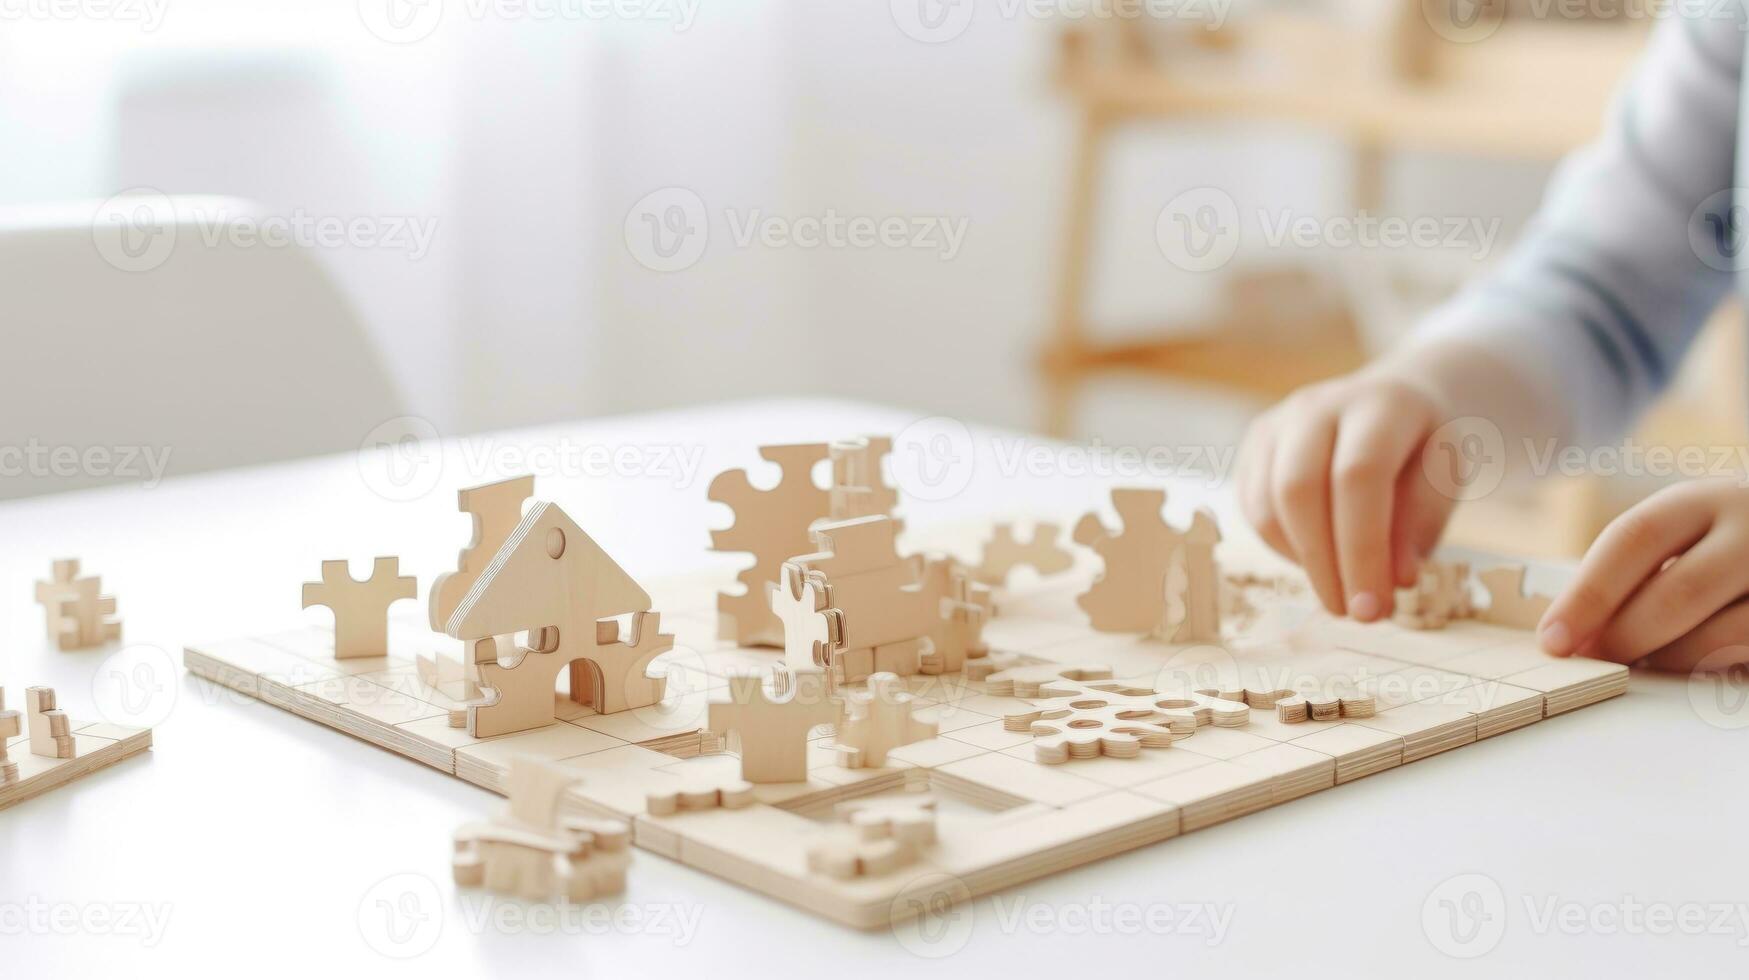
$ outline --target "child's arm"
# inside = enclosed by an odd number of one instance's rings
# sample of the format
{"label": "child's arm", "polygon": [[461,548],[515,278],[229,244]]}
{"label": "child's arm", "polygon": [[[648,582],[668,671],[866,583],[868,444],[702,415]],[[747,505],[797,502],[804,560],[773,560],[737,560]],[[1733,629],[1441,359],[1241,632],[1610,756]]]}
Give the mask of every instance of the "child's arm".
{"label": "child's arm", "polygon": [[1730,213],[1737,125],[1738,91],[1745,39],[1743,7],[1732,3],[1660,25],[1630,84],[1619,94],[1606,136],[1565,163],[1525,240],[1499,269],[1440,312],[1407,348],[1352,376],[1308,388],[1258,419],[1240,456],[1239,490],[1246,513],[1272,547],[1302,564],[1326,608],[1367,621],[1391,613],[1393,584],[1407,584],[1441,531],[1454,501],[1441,496],[1421,473],[1421,448],[1438,425],[1458,417],[1481,417],[1501,429],[1510,465],[1523,465],[1527,438],[1540,455],[1544,440],[1595,442],[1618,435],[1664,385],[1693,334],[1730,284],[1730,236],[1722,250],[1708,236]]}

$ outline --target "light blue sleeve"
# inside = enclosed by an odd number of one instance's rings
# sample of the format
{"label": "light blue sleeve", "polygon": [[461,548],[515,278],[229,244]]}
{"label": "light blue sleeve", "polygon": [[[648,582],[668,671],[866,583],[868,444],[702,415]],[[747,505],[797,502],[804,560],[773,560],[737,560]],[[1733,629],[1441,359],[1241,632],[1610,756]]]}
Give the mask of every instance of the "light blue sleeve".
{"label": "light blue sleeve", "polygon": [[1674,7],[1706,9],[1655,27],[1647,51],[1615,98],[1605,135],[1563,162],[1524,237],[1500,266],[1465,291],[1424,325],[1428,336],[1462,336],[1483,342],[1542,384],[1554,385],[1568,412],[1568,438],[1592,444],[1618,438],[1665,386],[1696,333],[1731,284],[1733,268],[1749,266],[1749,213],[1733,222],[1732,190],[1739,131],[1739,95],[1747,22],[1741,0]]}

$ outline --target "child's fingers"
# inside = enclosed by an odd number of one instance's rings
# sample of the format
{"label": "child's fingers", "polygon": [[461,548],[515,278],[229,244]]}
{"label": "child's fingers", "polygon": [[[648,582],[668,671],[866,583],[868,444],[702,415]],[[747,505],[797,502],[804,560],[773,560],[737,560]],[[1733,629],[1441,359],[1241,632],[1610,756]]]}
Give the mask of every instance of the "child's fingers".
{"label": "child's fingers", "polygon": [[1271,464],[1272,501],[1288,542],[1322,602],[1332,614],[1342,615],[1345,608],[1337,574],[1330,519],[1330,463],[1337,432],[1335,415],[1321,413],[1302,422],[1296,419],[1293,431],[1279,434]]}
{"label": "child's fingers", "polygon": [[1749,576],[1741,557],[1744,543],[1740,535],[1716,526],[1710,534],[1657,572],[1630,597],[1600,633],[1595,656],[1620,663],[1630,663],[1692,631],[1745,594]]}
{"label": "child's fingers", "polygon": [[1269,547],[1290,560],[1297,562],[1297,558],[1286,538],[1273,507],[1271,485],[1271,462],[1276,440],[1276,428],[1271,418],[1266,417],[1254,423],[1244,439],[1238,463],[1238,491],[1241,510],[1261,538]]}
{"label": "child's fingers", "polygon": [[1351,615],[1362,622],[1390,615],[1394,588],[1391,545],[1392,513],[1399,472],[1424,433],[1415,419],[1406,419],[1400,405],[1375,398],[1352,407],[1340,420],[1332,462],[1333,526],[1341,588]]}
{"label": "child's fingers", "polygon": [[1421,565],[1435,548],[1457,502],[1427,478],[1419,464],[1423,443],[1417,446],[1398,478],[1392,521],[1391,553],[1393,557],[1394,580],[1398,587],[1411,587],[1416,583]]}
{"label": "child's fingers", "polygon": [[1668,559],[1688,548],[1709,530],[1713,512],[1687,495],[1664,491],[1651,497],[1611,522],[1584,556],[1575,579],[1555,599],[1539,624],[1538,635],[1544,649],[1555,655],[1568,655],[1602,629],[1625,600]]}
{"label": "child's fingers", "polygon": [[1711,671],[1749,662],[1749,602],[1738,602],[1724,608],[1693,629],[1658,650],[1647,659],[1647,666],[1655,669],[1688,673],[1704,661],[1707,670]]}

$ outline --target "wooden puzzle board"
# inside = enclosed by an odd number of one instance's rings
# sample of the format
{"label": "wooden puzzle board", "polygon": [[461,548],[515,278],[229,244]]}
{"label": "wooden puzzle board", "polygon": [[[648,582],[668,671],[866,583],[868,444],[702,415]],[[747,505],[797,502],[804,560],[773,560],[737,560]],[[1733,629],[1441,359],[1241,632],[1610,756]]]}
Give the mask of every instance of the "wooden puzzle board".
{"label": "wooden puzzle board", "polygon": [[[1288,677],[1373,679],[1378,701],[1374,718],[1281,724],[1271,709],[1254,709],[1243,728],[1203,728],[1166,748],[1145,748],[1137,759],[1097,758],[1046,766],[1034,761],[1031,734],[1006,730],[1003,715],[1026,710],[1026,700],[989,694],[986,683],[951,675],[907,679],[941,735],[896,749],[883,769],[839,767],[826,729],[815,730],[806,783],[760,785],[753,806],[652,816],[644,808],[646,793],[738,776],[738,758],[700,736],[707,701],[732,672],[779,663],[778,651],[740,648],[715,640],[715,594],[732,576],[715,575],[646,583],[677,648],[656,662],[672,669],[671,698],[661,707],[601,716],[556,694],[561,722],[546,729],[479,741],[446,723],[454,704],[419,681],[413,657],[440,642],[414,614],[399,612],[391,624],[389,657],[335,661],[330,635],[316,628],[188,647],[184,663],[196,674],[501,793],[509,758],[524,753],[561,761],[584,774],[566,803],[574,812],[628,820],[639,846],[847,924],[868,928],[914,914],[927,902],[964,899],[1179,835],[1490,737],[1624,692],[1627,669],[1597,660],[1553,660],[1536,649],[1531,634],[1468,621],[1430,632],[1330,620],[1301,595],[1277,595],[1251,632],[1216,655],[1219,669],[1266,670]],[[984,632],[993,650],[1024,663],[1110,666],[1114,676],[1145,685],[1192,653],[1157,641],[1092,632],[1073,602],[1094,571],[1081,568],[1035,587],[998,596],[999,612]],[[841,880],[808,871],[806,845],[825,831],[837,802],[922,788],[939,800],[938,838],[918,862],[885,875]]]}
{"label": "wooden puzzle board", "polygon": [[96,723],[74,721],[69,726],[75,738],[76,756],[71,759],[56,759],[32,754],[29,749],[29,734],[25,733],[7,740],[8,756],[18,767],[18,781],[0,786],[0,810],[57,788],[93,772],[144,751],[152,746],[151,729],[140,729],[100,722]]}

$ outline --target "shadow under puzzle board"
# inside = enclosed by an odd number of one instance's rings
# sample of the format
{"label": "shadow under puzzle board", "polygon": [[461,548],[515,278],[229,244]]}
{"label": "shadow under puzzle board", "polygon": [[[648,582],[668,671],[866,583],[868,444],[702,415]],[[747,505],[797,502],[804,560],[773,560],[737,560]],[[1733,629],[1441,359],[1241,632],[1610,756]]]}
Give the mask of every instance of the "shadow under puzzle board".
{"label": "shadow under puzzle board", "polygon": [[152,731],[100,722],[70,721],[69,728],[75,743],[75,758],[59,759],[32,754],[29,748],[29,733],[6,739],[7,754],[18,767],[18,781],[0,785],[0,810],[60,787],[91,773],[145,751],[152,746]]}
{"label": "shadow under puzzle board", "polygon": [[[657,708],[600,715],[557,694],[559,723],[539,730],[481,740],[447,724],[455,704],[419,681],[414,656],[443,641],[414,613],[391,621],[389,657],[333,660],[330,634],[314,629],[189,646],[184,661],[192,672],[501,793],[511,757],[529,753],[582,770],[582,782],[565,798],[568,811],[629,820],[639,846],[847,924],[869,928],[915,913],[928,902],[982,894],[1236,817],[1605,699],[1626,690],[1627,669],[1595,660],[1554,660],[1536,650],[1532,634],[1466,621],[1435,632],[1333,620],[1316,611],[1304,590],[1286,590],[1260,607],[1251,634],[1279,630],[1273,643],[1242,633],[1224,649],[1200,647],[1194,657],[1161,642],[1093,632],[1073,602],[1094,572],[1079,565],[1072,573],[1000,595],[984,636],[997,655],[1021,664],[1102,665],[1136,686],[1148,686],[1170,665],[1212,653],[1221,671],[1338,683],[1364,681],[1377,703],[1374,717],[1284,724],[1270,708],[1252,709],[1242,727],[1203,727],[1163,748],[1146,747],[1134,758],[1097,757],[1050,765],[1035,761],[1032,733],[1008,730],[1003,719],[1032,705],[957,674],[906,679],[940,735],[894,749],[881,769],[842,768],[823,727],[809,743],[807,782],[757,785],[752,805],[652,815],[644,808],[647,794],[737,779],[739,759],[702,734],[708,700],[734,672],[781,663],[782,651],[738,648],[716,640],[715,595],[731,577],[702,576],[645,582],[677,646],[655,662],[670,669],[670,698]],[[807,851],[830,831],[835,803],[924,789],[937,801],[937,839],[898,870],[844,879],[810,871]]]}

